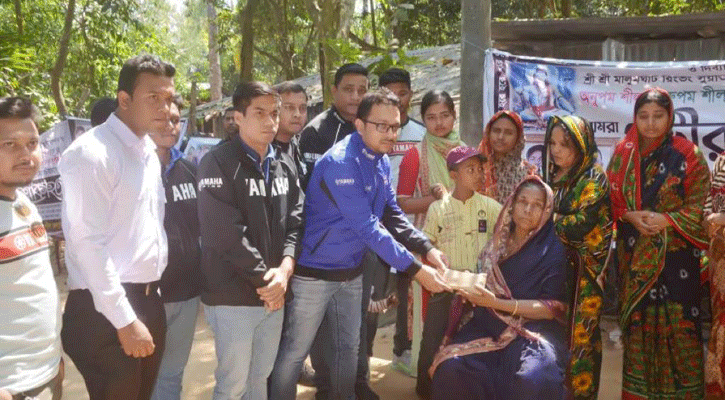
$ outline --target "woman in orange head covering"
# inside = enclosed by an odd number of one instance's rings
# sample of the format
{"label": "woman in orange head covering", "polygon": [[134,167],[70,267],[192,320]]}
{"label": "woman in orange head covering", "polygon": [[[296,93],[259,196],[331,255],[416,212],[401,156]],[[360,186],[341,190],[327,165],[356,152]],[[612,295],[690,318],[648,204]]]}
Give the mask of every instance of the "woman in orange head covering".
{"label": "woman in orange head covering", "polygon": [[522,121],[518,114],[512,111],[503,110],[496,113],[486,125],[483,138],[479,146],[479,151],[488,159],[484,164],[484,185],[483,194],[493,198],[503,204],[523,178],[536,172],[536,167],[524,160],[522,155],[525,144]]}

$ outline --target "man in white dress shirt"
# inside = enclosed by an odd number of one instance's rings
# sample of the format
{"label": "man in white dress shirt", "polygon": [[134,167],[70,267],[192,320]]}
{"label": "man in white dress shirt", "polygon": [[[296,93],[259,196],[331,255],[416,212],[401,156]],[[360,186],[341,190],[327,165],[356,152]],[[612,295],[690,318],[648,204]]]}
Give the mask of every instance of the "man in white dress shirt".
{"label": "man in white dress shirt", "polygon": [[135,400],[149,398],[157,375],[164,344],[166,325],[163,303],[159,295],[158,282],[167,263],[167,240],[163,225],[165,200],[160,163],[155,151],[156,145],[146,134],[165,130],[169,123],[169,116],[174,90],[173,78],[176,68],[151,55],[141,55],[126,61],[121,70],[117,90],[118,107],[106,122],[92,129],[74,141],[64,153],[58,166],[63,184],[62,224],[66,242],[66,260],[70,292],[63,317],[62,340],[64,348],[83,376],[91,399]]}

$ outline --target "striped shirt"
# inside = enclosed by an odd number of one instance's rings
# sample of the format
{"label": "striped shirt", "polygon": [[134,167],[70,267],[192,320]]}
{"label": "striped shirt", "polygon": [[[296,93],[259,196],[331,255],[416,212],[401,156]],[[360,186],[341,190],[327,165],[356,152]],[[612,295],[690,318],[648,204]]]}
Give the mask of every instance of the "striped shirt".
{"label": "striped shirt", "polygon": [[2,321],[0,328],[0,386],[13,394],[30,390],[49,382],[58,372],[61,355],[60,330],[60,308],[57,289],[49,257],[48,238],[40,216],[35,206],[24,194],[17,190],[15,200],[0,198],[0,298]]}
{"label": "striped shirt", "polygon": [[455,198],[450,194],[446,194],[443,198],[432,203],[428,210],[423,231],[437,248],[446,254],[450,262],[450,269],[465,270],[475,272],[479,255],[488,241],[492,237],[494,227],[502,207],[498,202],[491,198],[475,192],[465,203]]}

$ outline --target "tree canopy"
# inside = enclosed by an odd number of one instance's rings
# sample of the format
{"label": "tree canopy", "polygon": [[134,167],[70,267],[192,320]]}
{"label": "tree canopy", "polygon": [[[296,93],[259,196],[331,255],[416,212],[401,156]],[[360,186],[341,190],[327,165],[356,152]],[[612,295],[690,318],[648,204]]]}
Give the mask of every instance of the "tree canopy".
{"label": "tree canopy", "polygon": [[[199,82],[201,102],[208,100],[219,79],[213,79],[213,72],[221,76],[221,93],[228,96],[241,79],[261,79],[272,83],[321,72],[324,81],[337,65],[375,55],[383,56],[374,71],[412,60],[390,56],[391,52],[404,55],[403,50],[460,42],[461,1],[454,0],[186,0],[181,11],[165,0],[0,0],[0,96],[21,95],[30,96],[48,118],[46,126],[65,115],[87,116],[94,101],[101,97],[114,95],[119,71],[124,60],[142,52],[155,53],[177,65],[176,89],[188,99],[192,80]],[[712,0],[492,0],[493,19],[511,19],[674,14],[725,10],[725,1]],[[216,46],[209,46],[210,37]]]}

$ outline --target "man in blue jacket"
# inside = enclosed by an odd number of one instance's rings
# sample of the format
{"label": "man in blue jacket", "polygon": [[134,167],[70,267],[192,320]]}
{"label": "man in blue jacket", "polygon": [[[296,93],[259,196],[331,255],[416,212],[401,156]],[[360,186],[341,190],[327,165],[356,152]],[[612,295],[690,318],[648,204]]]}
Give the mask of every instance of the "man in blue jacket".
{"label": "man in blue jacket", "polygon": [[[353,399],[360,336],[363,256],[368,248],[394,268],[411,276],[432,293],[448,290],[441,273],[447,268],[444,254],[434,248],[424,235],[410,224],[396,203],[394,191],[390,183],[390,165],[386,153],[391,152],[400,128],[399,99],[386,88],[365,95],[359,106],[355,123],[357,131],[336,144],[317,162],[308,185],[305,209],[306,224],[302,244],[302,251],[290,283],[294,297],[285,306],[286,317],[278,355],[270,380],[270,398],[277,400],[291,400],[295,398],[300,367],[325,316],[335,346],[331,368],[331,398]],[[423,255],[434,268],[422,265],[410,251]]]}

